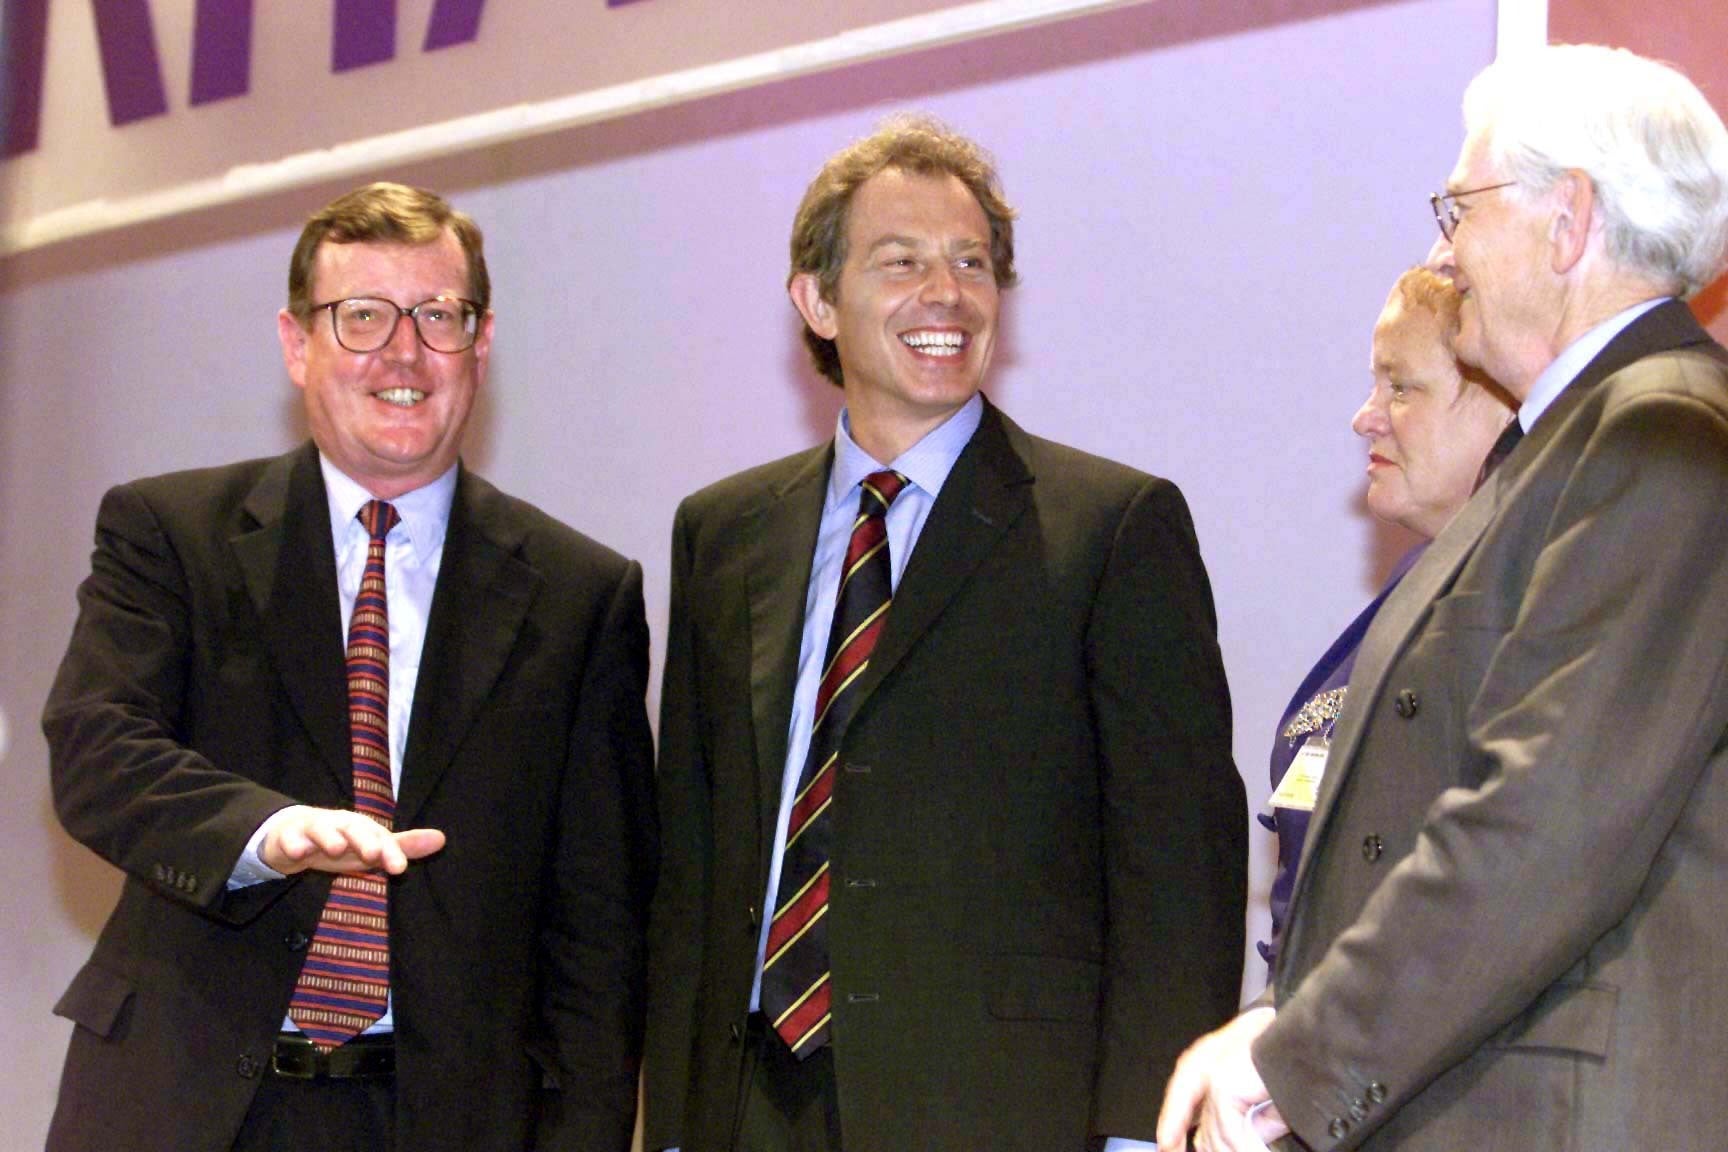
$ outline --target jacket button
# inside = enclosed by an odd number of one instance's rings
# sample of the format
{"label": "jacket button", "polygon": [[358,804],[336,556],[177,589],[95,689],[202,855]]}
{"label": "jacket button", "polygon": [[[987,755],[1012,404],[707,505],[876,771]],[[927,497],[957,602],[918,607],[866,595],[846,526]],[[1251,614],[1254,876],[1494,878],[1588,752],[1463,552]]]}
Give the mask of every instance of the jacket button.
{"label": "jacket button", "polygon": [[752,904],[748,907],[747,914],[747,921],[749,929],[753,932],[760,929],[761,923],[760,912],[756,906]]}
{"label": "jacket button", "polygon": [[1349,1110],[1350,1117],[1355,1121],[1359,1122],[1366,1118],[1368,1111],[1366,1103],[1361,1100],[1354,1101]]}
{"label": "jacket button", "polygon": [[1366,1092],[1367,1098],[1371,1103],[1378,1104],[1383,1102],[1387,1094],[1384,1085],[1377,1081],[1369,1083]]}
{"label": "jacket button", "polygon": [[1383,839],[1377,834],[1370,834],[1363,839],[1362,846],[1362,853],[1365,860],[1371,863],[1377,861],[1383,853]]}
{"label": "jacket button", "polygon": [[1335,1140],[1341,1140],[1349,1133],[1351,1125],[1344,1118],[1334,1118],[1327,1129],[1329,1133]]}
{"label": "jacket button", "polygon": [[309,944],[310,938],[304,933],[296,929],[288,932],[284,938],[284,945],[292,952],[299,952],[305,950]]}
{"label": "jacket button", "polygon": [[253,1079],[257,1077],[260,1071],[260,1062],[250,1054],[246,1054],[239,1057],[235,1067],[238,1075],[246,1079]]}
{"label": "jacket button", "polygon": [[1396,711],[1399,716],[1406,719],[1413,718],[1419,710],[1419,698],[1416,692],[1407,688],[1402,690],[1396,695],[1394,706]]}
{"label": "jacket button", "polygon": [[741,1044],[743,1036],[743,1028],[735,1022],[729,1025],[729,1034],[730,1042],[735,1046]]}

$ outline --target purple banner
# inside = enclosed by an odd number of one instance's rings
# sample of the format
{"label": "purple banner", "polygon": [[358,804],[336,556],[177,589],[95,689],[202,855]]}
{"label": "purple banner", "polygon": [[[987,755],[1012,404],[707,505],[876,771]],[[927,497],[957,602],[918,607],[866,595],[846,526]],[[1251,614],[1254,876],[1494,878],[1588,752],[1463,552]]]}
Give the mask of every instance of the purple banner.
{"label": "purple banner", "polygon": [[197,0],[194,35],[190,103],[195,106],[245,94],[248,90],[252,44],[253,0]]}
{"label": "purple banner", "polygon": [[5,58],[0,60],[0,113],[4,114],[4,133],[0,137],[0,156],[11,156],[33,150],[38,144],[44,74],[48,0],[5,0],[4,8],[0,10],[0,42],[5,48]]}
{"label": "purple banner", "polygon": [[153,30],[148,0],[92,0],[111,125],[118,126],[166,113],[167,101]]}
{"label": "purple banner", "polygon": [[423,48],[427,52],[476,40],[481,16],[485,0],[437,0],[430,17]]}
{"label": "purple banner", "polygon": [[332,71],[342,72],[394,59],[397,16],[395,0],[335,0]]}

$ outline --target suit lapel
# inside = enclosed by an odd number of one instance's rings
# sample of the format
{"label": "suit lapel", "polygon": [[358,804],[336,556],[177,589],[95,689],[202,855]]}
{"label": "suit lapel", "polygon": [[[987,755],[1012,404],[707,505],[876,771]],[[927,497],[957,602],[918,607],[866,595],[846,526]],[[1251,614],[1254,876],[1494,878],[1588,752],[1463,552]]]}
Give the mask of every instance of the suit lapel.
{"label": "suit lapel", "polygon": [[770,490],[763,505],[741,519],[737,529],[746,540],[751,700],[758,775],[758,800],[764,873],[774,834],[788,747],[788,731],[811,571],[832,457],[832,444],[815,449],[801,459],[787,482]]}
{"label": "suit lapel", "polygon": [[1010,437],[1020,431],[987,401],[980,425],[950,473],[924,527],[895,594],[881,638],[858,685],[860,698],[853,712],[854,719],[867,707],[872,693],[931,628],[954,597],[1029,504],[1033,476],[1023,454]]}
{"label": "suit lapel", "polygon": [[543,578],[520,557],[521,528],[493,486],[463,469],[459,474],[416,687],[398,793],[396,815],[398,826],[409,827],[448,767],[481,706],[491,692],[516,641],[520,628]]}
{"label": "suit lapel", "polygon": [[339,600],[327,499],[315,448],[310,444],[270,464],[243,505],[252,524],[229,541],[286,696],[343,792],[351,795],[352,779],[346,707],[346,679]]}

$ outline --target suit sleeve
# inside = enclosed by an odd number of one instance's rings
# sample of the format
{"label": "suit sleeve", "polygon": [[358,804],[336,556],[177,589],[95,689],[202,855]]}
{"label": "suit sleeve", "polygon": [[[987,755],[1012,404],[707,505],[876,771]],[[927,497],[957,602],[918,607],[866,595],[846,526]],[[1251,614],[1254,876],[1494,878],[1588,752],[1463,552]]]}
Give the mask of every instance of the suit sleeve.
{"label": "suit sleeve", "polygon": [[[1523,591],[1504,619],[1478,618],[1459,590],[1435,603],[1426,634],[1437,634],[1441,613],[1479,634],[1456,641],[1487,645],[1486,671],[1465,712],[1465,757],[1485,768],[1480,786],[1448,788],[1429,807],[1414,848],[1376,889],[1359,917],[1282,1004],[1274,1025],[1255,1043],[1254,1058],[1282,1112],[1302,1139],[1316,1149],[1353,1148],[1409,1097],[1483,1044],[1577,963],[1631,909],[1728,723],[1728,567],[1722,560],[1722,510],[1728,506],[1728,420],[1695,398],[1650,394],[1609,409],[1565,478]],[[1369,1092],[1384,1103],[1340,1137],[1326,1119]]]}
{"label": "suit sleeve", "polygon": [[656,867],[657,827],[651,801],[652,743],[644,705],[649,656],[640,567],[632,562],[625,568],[590,637],[565,772],[554,887],[543,929],[548,965],[546,1008],[556,1041],[561,1090],[542,1120],[535,1148],[573,1152],[623,1152],[630,1147],[634,1127],[645,991],[645,919]]}
{"label": "suit sleeve", "polygon": [[647,1052],[644,1145],[649,1150],[681,1146],[693,1135],[685,1132],[683,1119],[696,1022],[696,997],[702,969],[702,912],[712,838],[707,774],[698,733],[698,709],[690,604],[692,568],[687,510],[681,508],[674,524],[668,641],[661,700],[660,749],[656,785],[665,848],[650,923],[650,995]]}
{"label": "suit sleeve", "polygon": [[1092,1128],[1096,1135],[1153,1139],[1160,1092],[1187,1043],[1228,1019],[1237,1008],[1243,959],[1247,842],[1246,794],[1232,760],[1230,707],[1209,583],[1184,499],[1173,485],[1154,479],[1141,489],[1119,524],[1087,633],[1091,697],[1103,776],[1108,922],[1100,1062],[1095,1085]]}
{"label": "suit sleeve", "polygon": [[152,508],[135,488],[123,485],[105,495],[98,517],[91,573],[78,589],[79,617],[46,704],[43,723],[50,753],[53,794],[58,815],[71,836],[161,894],[222,918],[248,919],[292,882],[275,882],[228,894],[223,886],[250,835],[269,814],[297,801],[212,762],[185,743],[185,718],[195,657],[193,592],[177,551]]}

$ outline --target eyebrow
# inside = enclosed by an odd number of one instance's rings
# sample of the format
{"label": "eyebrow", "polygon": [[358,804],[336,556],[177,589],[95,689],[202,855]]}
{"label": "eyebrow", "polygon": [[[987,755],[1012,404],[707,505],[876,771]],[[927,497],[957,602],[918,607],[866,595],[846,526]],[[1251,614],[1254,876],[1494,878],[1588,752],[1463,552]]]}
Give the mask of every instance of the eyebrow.
{"label": "eyebrow", "polygon": [[895,234],[882,236],[872,243],[866,251],[873,252],[883,248],[893,246],[900,246],[912,248],[918,247],[918,242],[911,237]]}
{"label": "eyebrow", "polygon": [[[893,235],[880,237],[865,251],[874,252],[880,248],[890,248],[898,245],[903,248],[918,248],[923,245],[920,241],[910,236]],[[947,250],[951,252],[973,250],[988,251],[990,246],[972,236],[949,244]]]}

